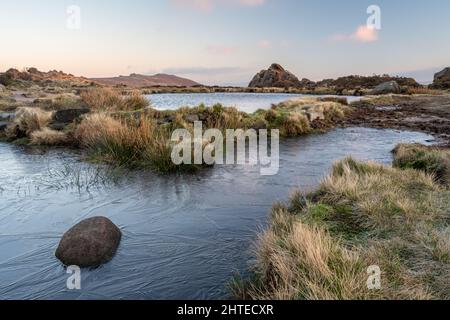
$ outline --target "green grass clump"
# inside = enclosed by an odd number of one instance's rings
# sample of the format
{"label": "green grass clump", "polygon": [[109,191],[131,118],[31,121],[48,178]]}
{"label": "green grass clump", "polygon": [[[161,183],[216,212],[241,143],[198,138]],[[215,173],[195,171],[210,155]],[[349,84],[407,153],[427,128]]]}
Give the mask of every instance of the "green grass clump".
{"label": "green grass clump", "polygon": [[[296,191],[287,204],[276,204],[273,209],[269,228],[260,235],[257,248],[257,260],[250,279],[233,282],[232,291],[237,298],[256,299],[310,300],[401,299],[450,299],[450,285],[448,281],[450,274],[450,191],[434,181],[433,176],[417,170],[393,168],[369,162],[365,163],[348,158],[335,164],[330,175],[325,178],[316,191],[306,194]],[[382,273],[382,285],[380,290],[370,290],[367,285],[369,266],[379,266]]]}
{"label": "green grass clump", "polygon": [[91,159],[108,163],[119,167],[136,168],[152,168],[159,172],[164,173],[191,171],[197,170],[200,166],[190,165],[174,165],[171,158],[172,145],[170,140],[171,136],[171,131],[166,128],[157,125],[154,120],[144,115],[138,119],[127,119],[115,118],[105,113],[95,113],[87,116],[77,127],[74,134],[76,140],[79,141],[81,147],[87,149],[89,152]]}
{"label": "green grass clump", "polygon": [[405,145],[407,144],[400,144],[394,151],[395,158],[393,166],[404,169],[414,169],[423,171],[434,175],[437,181],[445,185],[450,185],[450,150],[442,149],[415,144]]}

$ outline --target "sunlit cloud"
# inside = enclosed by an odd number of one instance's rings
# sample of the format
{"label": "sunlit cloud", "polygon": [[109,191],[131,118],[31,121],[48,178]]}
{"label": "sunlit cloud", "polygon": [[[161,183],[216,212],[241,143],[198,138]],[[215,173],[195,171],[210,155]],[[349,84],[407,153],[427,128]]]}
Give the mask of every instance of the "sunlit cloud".
{"label": "sunlit cloud", "polygon": [[353,41],[367,43],[371,42],[375,42],[379,39],[378,32],[375,28],[370,27],[363,25],[358,27],[354,33],[350,34],[338,34],[333,36],[333,40],[336,41]]}
{"label": "sunlit cloud", "polygon": [[265,4],[266,0],[170,0],[174,5],[181,7],[190,8],[198,11],[205,12],[209,12],[213,10],[217,5],[226,5],[246,7],[253,7],[260,6]]}
{"label": "sunlit cloud", "polygon": [[271,47],[271,42],[268,40],[264,39],[259,42],[259,47],[263,49],[267,49]]}

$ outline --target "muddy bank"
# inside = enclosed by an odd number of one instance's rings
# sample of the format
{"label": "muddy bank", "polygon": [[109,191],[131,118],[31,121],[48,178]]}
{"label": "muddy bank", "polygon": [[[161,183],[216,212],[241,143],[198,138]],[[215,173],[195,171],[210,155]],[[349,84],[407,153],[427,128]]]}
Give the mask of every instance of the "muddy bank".
{"label": "muddy bank", "polygon": [[432,96],[387,96],[380,98],[366,99],[352,104],[355,108],[352,114],[343,121],[343,126],[364,126],[378,128],[405,129],[424,132],[435,136],[443,145],[450,146],[450,95]]}

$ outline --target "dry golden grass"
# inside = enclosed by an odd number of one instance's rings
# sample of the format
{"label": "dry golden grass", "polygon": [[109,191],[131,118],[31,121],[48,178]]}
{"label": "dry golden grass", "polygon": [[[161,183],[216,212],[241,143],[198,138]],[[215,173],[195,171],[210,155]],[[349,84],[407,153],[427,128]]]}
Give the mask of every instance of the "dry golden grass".
{"label": "dry golden grass", "polygon": [[375,106],[392,106],[397,104],[399,100],[398,98],[400,97],[402,101],[409,100],[411,99],[411,97],[406,95],[401,96],[392,94],[386,94],[388,95],[373,96],[369,95],[364,97],[361,101],[356,101],[351,104],[352,105],[356,105],[363,104]]}
{"label": "dry golden grass", "polygon": [[67,135],[63,132],[59,131],[57,131],[47,128],[40,129],[42,130],[32,132],[30,137],[32,141],[30,141],[32,145],[51,146],[61,146],[67,144],[68,140],[68,139]]}
{"label": "dry golden grass", "polygon": [[124,97],[120,93],[109,88],[95,88],[86,90],[81,93],[81,98],[84,103],[92,109],[98,111],[130,111],[143,109],[149,106],[149,101],[143,96],[140,93],[134,92]]}
{"label": "dry golden grass", "polygon": [[15,122],[19,127],[19,129],[29,135],[34,131],[38,131],[46,127],[50,123],[53,113],[36,108],[26,107],[18,108],[16,112]]}
{"label": "dry golden grass", "polygon": [[327,123],[331,125],[336,122],[343,119],[351,109],[347,106],[340,102],[326,100],[324,101],[314,98],[300,98],[298,99],[294,99],[284,102],[272,107],[272,109],[265,112],[264,117],[268,122],[270,128],[279,129],[282,136],[292,137],[309,133],[312,132],[313,122],[319,120],[323,123]]}
{"label": "dry golden grass", "polygon": [[146,116],[142,116],[139,120],[132,120],[116,119],[105,113],[89,114],[76,129],[74,135],[76,140],[80,142],[81,146],[89,150],[93,158],[101,160],[116,165],[130,167],[150,167],[158,171],[165,173],[180,171],[188,171],[195,170],[197,166],[177,166],[173,164],[171,157],[172,149],[170,139],[171,131],[156,124],[154,120]]}
{"label": "dry golden grass", "polygon": [[104,111],[109,110],[120,110],[120,106],[122,102],[122,98],[120,94],[112,89],[106,88],[95,88],[82,91],[80,95],[83,102],[93,110],[100,110]]}
{"label": "dry golden grass", "polygon": [[[246,282],[235,282],[232,287],[234,293],[244,298],[259,299],[297,299],[328,300],[343,299],[347,300],[362,299],[450,299],[450,252],[450,229],[449,222],[450,192],[434,182],[432,176],[416,170],[402,170],[371,163],[361,163],[349,158],[335,164],[332,172],[321,184],[317,191],[308,194],[296,193],[287,204],[274,205],[270,228],[262,234],[258,243],[257,260],[252,279]],[[381,290],[370,290],[367,285],[369,266],[378,265],[381,270]]]}
{"label": "dry golden grass", "polygon": [[411,94],[416,95],[414,94],[421,95],[440,95],[444,94],[444,91],[440,90],[432,89],[425,87],[408,87],[407,90],[407,94]]}

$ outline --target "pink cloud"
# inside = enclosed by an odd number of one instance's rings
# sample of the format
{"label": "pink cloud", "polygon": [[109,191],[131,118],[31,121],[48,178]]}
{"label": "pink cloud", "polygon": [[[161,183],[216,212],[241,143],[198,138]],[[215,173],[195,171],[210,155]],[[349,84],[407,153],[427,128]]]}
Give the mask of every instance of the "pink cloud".
{"label": "pink cloud", "polygon": [[265,0],[171,0],[171,2],[177,6],[183,7],[187,7],[192,9],[204,12],[209,12],[213,10],[217,5],[232,5],[246,7],[254,7],[262,5],[267,1]]}
{"label": "pink cloud", "polygon": [[211,45],[206,48],[206,51],[211,54],[218,55],[216,54],[223,55],[227,55],[234,54],[237,50],[238,52],[238,47],[234,46],[217,46]]}
{"label": "pink cloud", "polygon": [[366,43],[370,42],[374,42],[378,40],[379,39],[378,35],[378,31],[374,28],[363,25],[358,27],[354,33],[350,34],[338,34],[333,36],[333,40],[336,41],[354,41]]}
{"label": "pink cloud", "polygon": [[267,49],[271,47],[271,42],[268,40],[264,39],[259,42],[259,47],[263,49]]}

